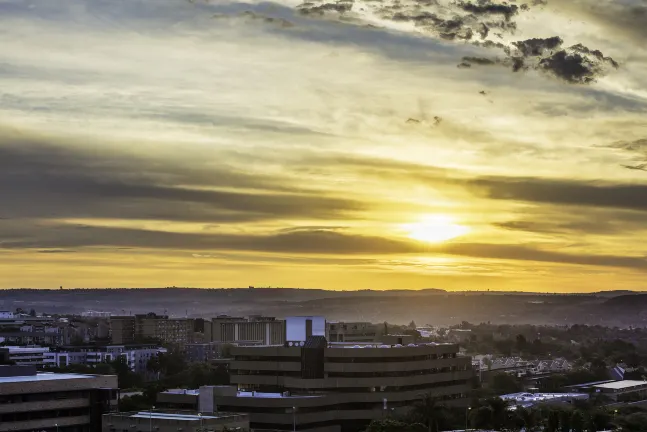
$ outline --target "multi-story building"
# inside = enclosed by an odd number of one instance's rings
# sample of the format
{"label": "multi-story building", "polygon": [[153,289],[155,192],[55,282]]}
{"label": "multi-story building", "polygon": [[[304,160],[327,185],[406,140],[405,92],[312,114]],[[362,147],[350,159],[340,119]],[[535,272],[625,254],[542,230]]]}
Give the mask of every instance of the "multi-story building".
{"label": "multi-story building", "polygon": [[375,325],[369,322],[329,322],[327,325],[327,339],[331,342],[375,342],[377,339],[377,329]]}
{"label": "multi-story building", "polygon": [[11,346],[6,346],[4,347],[0,347],[0,351],[5,351],[8,353],[8,357],[10,361],[17,365],[25,366],[44,367],[46,355],[49,353],[49,348],[45,347],[33,347]]}
{"label": "multi-story building", "polygon": [[115,345],[93,346],[84,346],[78,347],[74,346],[62,347],[58,348],[54,351],[45,354],[45,367],[63,367],[72,364],[82,364],[90,366],[102,363],[110,363],[120,357],[124,358],[132,371],[136,373],[146,373],[148,361],[162,353],[168,352],[167,350],[156,345],[151,345],[139,344],[137,345]]}
{"label": "multi-story building", "polygon": [[0,319],[13,319],[14,317],[14,316],[13,312],[0,310]]}
{"label": "multi-story building", "polygon": [[0,366],[0,432],[28,432],[32,431],[59,432],[92,432],[101,430],[102,415],[116,409],[118,388],[116,376],[45,373],[37,373],[33,366]]}
{"label": "multi-story building", "polygon": [[115,344],[128,344],[156,339],[165,343],[183,346],[193,341],[194,327],[194,319],[186,318],[170,318],[165,315],[157,315],[153,313],[130,316],[116,316],[110,318],[112,342]]}
{"label": "multi-story building", "polygon": [[111,339],[114,344],[130,344],[135,343],[136,333],[136,320],[134,316],[110,316],[110,333]]}
{"label": "multi-story building", "polygon": [[247,318],[226,316],[221,315],[209,321],[205,321],[204,326],[205,342],[222,342],[235,343],[241,341],[257,341],[265,345],[283,344],[285,340],[286,327],[284,322],[273,317],[251,316]]}
{"label": "multi-story building", "polygon": [[387,408],[389,412],[404,413],[416,401],[429,394],[447,406],[467,406],[471,389],[472,370],[470,357],[459,357],[457,344],[427,344],[389,345],[381,343],[355,344],[328,343],[323,336],[311,336],[305,341],[288,342],[283,346],[231,347],[233,359],[230,363],[231,382],[238,387],[200,388],[200,410],[209,412],[209,400],[213,400],[213,409],[250,413],[251,428],[282,430],[314,430],[323,431],[358,430],[372,420],[383,417]]}
{"label": "multi-story building", "polygon": [[249,420],[246,414],[222,413],[210,415],[203,415],[196,412],[164,411],[148,411],[121,413],[112,413],[104,415],[102,432],[119,432],[123,431],[142,432],[154,431],[159,432],[175,432],[179,431],[194,432],[218,432],[222,431],[243,432],[249,431]]}

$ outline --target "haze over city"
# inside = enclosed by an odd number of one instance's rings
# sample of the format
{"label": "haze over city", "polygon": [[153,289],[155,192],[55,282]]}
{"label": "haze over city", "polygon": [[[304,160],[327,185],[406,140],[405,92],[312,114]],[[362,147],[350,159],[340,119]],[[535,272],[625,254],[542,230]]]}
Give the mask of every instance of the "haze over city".
{"label": "haze over city", "polygon": [[647,30],[645,1],[542,0],[522,3],[423,1],[298,1],[66,0],[0,0],[0,287],[234,287],[259,286],[340,289],[421,289],[577,292],[620,289],[642,290],[646,270],[647,190]]}

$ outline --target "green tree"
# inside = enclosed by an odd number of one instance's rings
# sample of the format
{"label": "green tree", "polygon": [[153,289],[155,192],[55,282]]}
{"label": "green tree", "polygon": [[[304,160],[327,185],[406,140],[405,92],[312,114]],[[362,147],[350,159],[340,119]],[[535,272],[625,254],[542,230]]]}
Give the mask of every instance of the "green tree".
{"label": "green tree", "polygon": [[419,402],[415,403],[411,411],[410,416],[413,422],[418,422],[426,426],[428,431],[439,432],[439,425],[443,423],[444,415],[444,408],[438,404],[436,398],[429,394],[425,394]]}
{"label": "green tree", "polygon": [[519,379],[512,375],[505,373],[496,373],[492,379],[491,387],[495,394],[499,395],[519,392],[523,390],[523,385]]}
{"label": "green tree", "polygon": [[413,424],[400,421],[392,419],[386,419],[382,420],[373,420],[365,430],[365,432],[425,432],[426,430],[425,426],[421,424],[412,423]]}
{"label": "green tree", "polygon": [[585,418],[583,414],[580,410],[574,410],[571,416],[571,431],[574,432],[583,432],[584,430],[585,422]]}

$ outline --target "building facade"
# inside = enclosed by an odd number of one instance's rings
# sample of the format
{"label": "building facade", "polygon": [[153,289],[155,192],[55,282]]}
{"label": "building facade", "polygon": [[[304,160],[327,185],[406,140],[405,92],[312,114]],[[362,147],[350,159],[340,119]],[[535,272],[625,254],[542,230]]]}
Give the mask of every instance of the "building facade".
{"label": "building facade", "polygon": [[157,315],[153,313],[130,316],[120,316],[110,317],[111,336],[113,344],[131,344],[155,339],[170,344],[174,344],[183,347],[188,343],[193,342],[195,320],[188,318],[170,318],[165,315]]}
{"label": "building facade", "polygon": [[33,431],[58,432],[92,432],[101,430],[102,415],[116,409],[118,388],[116,376],[44,373],[37,373],[33,366],[0,366],[0,432],[29,432]]}
{"label": "building facade", "polygon": [[327,339],[331,342],[375,342],[377,339],[377,329],[375,325],[369,322],[329,322],[327,325]]}
{"label": "building facade", "polygon": [[201,410],[208,409],[208,400],[212,397],[214,409],[250,413],[251,428],[282,430],[319,430],[324,431],[359,430],[372,420],[381,418],[388,412],[404,413],[412,404],[428,394],[436,398],[438,402],[450,406],[468,406],[473,374],[470,357],[459,357],[457,344],[429,344],[389,345],[378,343],[355,345],[328,343],[322,336],[313,336],[304,341],[288,342],[284,346],[234,347],[230,350],[234,359],[230,362],[231,383],[237,387],[212,388],[213,396],[208,396],[206,390],[200,389]]}
{"label": "building facade", "polygon": [[219,316],[209,321],[205,321],[204,326],[204,338],[206,343],[213,342],[219,342],[236,343],[240,341],[251,342],[258,342],[264,345],[270,345],[283,344],[285,341],[285,331],[286,333],[285,321],[277,319],[273,317],[251,316],[247,318],[226,316]]}
{"label": "building facade", "polygon": [[92,366],[102,363],[109,363],[115,361],[120,357],[124,358],[131,370],[136,373],[145,373],[147,370],[147,365],[149,360],[156,357],[161,353],[167,352],[167,350],[156,345],[150,345],[141,344],[137,345],[116,345],[94,346],[72,347],[61,347],[52,352],[45,353],[44,367],[64,367],[71,364],[81,364]]}
{"label": "building facade", "polygon": [[33,347],[11,346],[6,346],[4,347],[0,347],[0,351],[5,351],[7,354],[10,361],[17,365],[26,366],[32,366],[42,368],[45,364],[46,357],[49,352],[49,348],[45,347]]}

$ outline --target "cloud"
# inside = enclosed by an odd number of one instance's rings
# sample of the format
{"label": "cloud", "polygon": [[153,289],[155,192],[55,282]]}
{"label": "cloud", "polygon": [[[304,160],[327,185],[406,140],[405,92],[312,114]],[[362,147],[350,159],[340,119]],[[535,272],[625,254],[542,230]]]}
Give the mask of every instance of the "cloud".
{"label": "cloud", "polygon": [[644,138],[631,141],[621,141],[608,145],[602,147],[621,150],[632,156],[632,161],[635,163],[627,164],[622,164],[623,167],[631,170],[640,171],[647,171],[647,139]]}
{"label": "cloud", "polygon": [[256,235],[236,234],[212,234],[174,233],[161,231],[83,226],[50,225],[38,227],[24,227],[23,238],[0,242],[0,248],[46,248],[129,247],[172,250],[201,251],[198,255],[205,255],[204,251],[236,251],[314,255],[375,255],[436,254],[500,260],[546,262],[577,265],[630,268],[647,271],[647,259],[640,257],[605,255],[574,254],[509,244],[453,243],[441,245],[432,245],[392,238],[344,233],[327,230],[307,230]]}
{"label": "cloud", "polygon": [[457,244],[451,244],[445,247],[444,251],[448,253],[480,258],[514,260],[571,264],[575,265],[598,266],[620,267],[638,269],[643,271],[647,270],[647,258],[641,257],[606,255],[572,254],[556,251],[542,250],[525,246],[504,244],[481,244],[459,243]]}
{"label": "cloud", "polygon": [[561,205],[592,207],[601,207],[647,211],[647,184],[618,184],[603,182],[590,182],[564,179],[560,180],[532,178],[496,177],[481,177],[481,178],[466,181],[471,190],[478,195],[497,200],[510,200]]}
{"label": "cloud", "polygon": [[[50,139],[6,131],[0,135],[0,199],[3,201],[3,217],[152,219],[176,221],[235,222],[296,218],[339,219],[352,217],[352,213],[365,210],[365,204],[350,199],[326,196],[325,192],[289,186],[286,180],[261,173],[255,174],[232,168],[230,164],[205,164],[193,159],[172,159],[152,155],[146,158],[120,151],[89,151],[78,147],[77,143],[65,144],[54,138]],[[251,164],[251,156],[246,161]]]}

